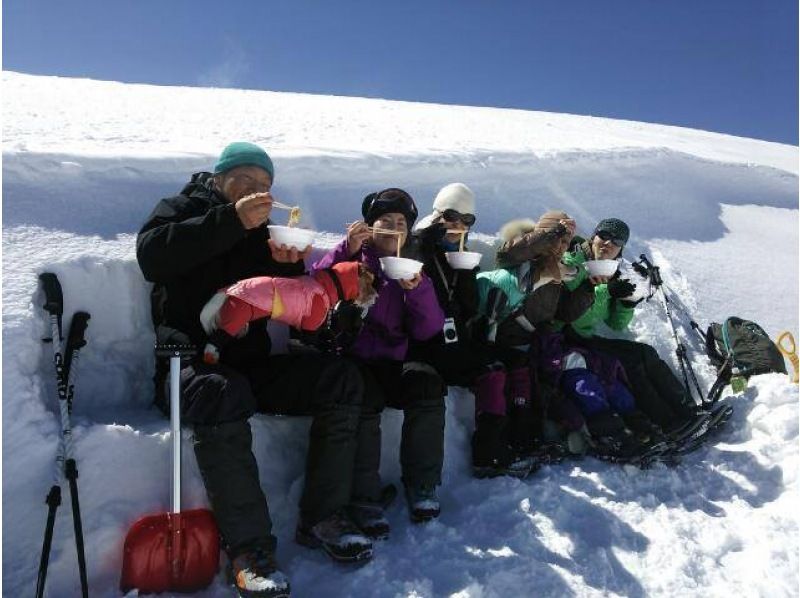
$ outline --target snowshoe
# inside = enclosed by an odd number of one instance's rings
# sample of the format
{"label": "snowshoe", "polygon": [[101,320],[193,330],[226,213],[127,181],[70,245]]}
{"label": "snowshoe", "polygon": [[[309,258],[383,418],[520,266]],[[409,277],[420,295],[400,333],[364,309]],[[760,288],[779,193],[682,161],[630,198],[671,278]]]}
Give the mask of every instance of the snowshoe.
{"label": "snowshoe", "polygon": [[703,414],[703,422],[701,426],[697,426],[692,433],[684,436],[680,441],[676,442],[673,452],[679,455],[687,454],[697,449],[711,439],[725,424],[730,418],[733,412],[733,407],[729,405],[716,405],[712,410]]}
{"label": "snowshoe", "polygon": [[372,558],[373,552],[372,542],[342,510],[337,512],[313,526],[298,525],[295,538],[299,544],[312,548],[322,548],[335,561],[345,563],[352,563],[366,561]]}

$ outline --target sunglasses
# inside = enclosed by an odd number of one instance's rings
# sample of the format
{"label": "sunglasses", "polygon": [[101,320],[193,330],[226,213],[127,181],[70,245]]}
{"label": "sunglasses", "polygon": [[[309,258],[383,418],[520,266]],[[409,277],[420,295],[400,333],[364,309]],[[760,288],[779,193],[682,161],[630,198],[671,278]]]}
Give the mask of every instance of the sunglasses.
{"label": "sunglasses", "polygon": [[440,213],[443,219],[448,222],[462,222],[465,226],[470,227],[475,224],[476,218],[474,214],[463,214],[453,209],[447,209]]}
{"label": "sunglasses", "polygon": [[611,243],[620,248],[624,247],[626,241],[615,236],[611,233],[607,231],[599,231],[595,233],[597,237],[604,241],[611,241]]}

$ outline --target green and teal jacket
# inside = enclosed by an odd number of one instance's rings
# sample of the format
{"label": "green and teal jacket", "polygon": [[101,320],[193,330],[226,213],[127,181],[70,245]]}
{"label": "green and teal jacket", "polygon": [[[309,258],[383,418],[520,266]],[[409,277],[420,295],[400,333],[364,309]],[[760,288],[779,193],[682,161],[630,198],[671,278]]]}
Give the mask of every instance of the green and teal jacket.
{"label": "green and teal jacket", "polygon": [[[607,284],[594,285],[593,292],[593,300],[590,305],[581,315],[577,315],[570,323],[570,327],[579,335],[583,337],[593,336],[598,325],[602,322],[612,329],[619,331],[626,329],[632,320],[634,313],[634,307],[624,305],[620,300],[612,298],[609,294]],[[565,254],[562,259],[564,264],[578,268],[578,272],[574,279],[565,283],[567,290],[576,293],[590,293],[591,285],[588,279],[588,272],[583,264],[591,258],[591,249],[588,241],[584,241],[571,252]],[[556,327],[561,328],[566,324],[562,321],[556,323]]]}

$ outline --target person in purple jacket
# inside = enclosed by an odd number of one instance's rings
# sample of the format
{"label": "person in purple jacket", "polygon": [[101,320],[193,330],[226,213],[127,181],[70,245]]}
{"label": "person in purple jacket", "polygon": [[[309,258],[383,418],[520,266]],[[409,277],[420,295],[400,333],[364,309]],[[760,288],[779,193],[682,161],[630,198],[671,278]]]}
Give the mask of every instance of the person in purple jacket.
{"label": "person in purple jacket", "polygon": [[[421,341],[428,340],[440,332],[444,323],[444,316],[430,279],[421,273],[408,280],[391,280],[384,275],[379,261],[380,257],[396,255],[398,246],[404,247],[418,212],[412,197],[402,189],[392,188],[365,196],[362,205],[363,220],[349,225],[345,239],[313,266],[314,270],[328,268],[341,261],[362,261],[376,276],[377,298],[365,316],[363,327],[347,352],[361,367],[365,383],[364,403],[380,411],[387,405],[404,411],[400,455],[403,483],[412,521],[423,522],[438,517],[440,509],[436,488],[441,482],[444,448],[445,402],[446,385],[429,364],[405,361],[410,340]],[[360,476],[360,488],[372,487],[371,499],[375,502],[375,518],[380,517],[381,527],[375,519],[363,523],[362,529],[385,529],[384,537],[388,536],[388,525],[378,505],[381,489],[379,473],[380,457],[379,450],[359,455],[355,476]],[[377,424],[371,427],[360,425],[359,435],[380,434],[380,418],[374,418]],[[376,446],[375,442],[359,442],[359,447]]]}

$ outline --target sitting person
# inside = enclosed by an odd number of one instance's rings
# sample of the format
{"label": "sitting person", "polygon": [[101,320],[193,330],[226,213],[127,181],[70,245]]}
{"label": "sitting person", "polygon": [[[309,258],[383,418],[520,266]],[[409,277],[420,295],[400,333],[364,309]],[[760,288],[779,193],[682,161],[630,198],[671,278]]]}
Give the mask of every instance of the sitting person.
{"label": "sitting person", "polygon": [[[530,364],[533,403],[533,409],[523,412],[528,422],[510,422],[510,426],[521,428],[517,434],[538,440],[541,436],[541,416],[549,409],[557,409],[557,397],[544,396],[538,382],[538,369],[534,360],[538,336],[534,333],[545,334],[551,329],[551,323],[560,311],[565,300],[571,300],[571,295],[565,293],[564,283],[574,276],[578,270],[561,264],[561,258],[574,234],[575,223],[565,212],[549,211],[542,216],[539,221],[519,220],[507,223],[501,230],[501,246],[497,254],[498,269],[478,274],[479,311],[487,320],[485,338],[489,342],[525,355]],[[561,417],[578,421],[576,430],[583,425],[583,419],[575,412]]]}
{"label": "sitting person", "polygon": [[[532,332],[537,328],[548,329],[561,305],[563,282],[573,277],[578,271],[561,263],[561,257],[568,248],[575,231],[575,222],[566,213],[559,211],[548,211],[536,222],[529,220],[518,220],[507,223],[500,231],[502,244],[497,253],[498,269],[478,274],[480,310],[489,320],[490,328],[488,332],[490,340],[504,346],[529,347]],[[491,289],[498,289],[490,295]]]}
{"label": "sitting person", "polygon": [[[230,564],[230,573],[241,595],[269,597],[289,594],[289,582],[275,561],[276,541],[252,446],[252,433],[248,419],[256,412],[312,415],[298,530],[306,545],[322,548],[337,561],[357,561],[372,558],[372,541],[354,524],[348,512],[363,496],[358,455],[380,451],[380,436],[371,411],[363,405],[363,380],[357,367],[336,355],[273,355],[265,319],[250,324],[247,332],[220,351],[219,364],[208,364],[197,358],[181,365],[181,398],[167,395],[168,368],[161,360],[155,364],[156,403],[168,412],[170,401],[180,400],[183,424],[193,427],[193,449]],[[137,235],[137,259],[145,279],[153,283],[151,296],[152,318],[158,342],[204,346],[209,340],[199,320],[202,307],[221,288],[252,276],[291,277],[304,274],[304,252],[274,244],[267,226],[272,211],[275,168],[265,150],[251,143],[237,142],[225,147],[212,172],[197,172],[177,195],[160,200]]]}
{"label": "sitting person", "polygon": [[315,271],[314,276],[305,276],[293,278],[257,277],[240,281],[217,292],[206,304],[200,314],[201,323],[209,339],[204,350],[204,362],[212,364],[219,362],[220,349],[226,346],[236,337],[246,333],[246,327],[250,322],[269,317],[299,329],[311,331],[319,329],[325,322],[329,312],[341,301],[350,301],[362,309],[370,304],[376,294],[373,285],[374,277],[367,267],[357,263],[346,262],[335,265],[329,269]]}
{"label": "sitting person", "polygon": [[650,445],[663,439],[661,433],[637,407],[626,373],[619,360],[609,355],[572,344],[563,334],[557,332],[535,333],[531,351],[536,364],[540,391],[553,395],[548,405],[545,435],[555,440],[566,433],[567,449],[578,456],[588,452],[602,458],[627,458],[642,454]]}
{"label": "sitting person", "polygon": [[[347,238],[313,265],[315,271],[330,268],[342,262],[359,262],[367,266],[376,276],[377,299],[365,316],[364,325],[354,342],[344,353],[358,363],[365,383],[364,402],[380,414],[384,403],[404,411],[400,453],[402,477],[412,522],[424,522],[439,516],[440,507],[436,489],[440,484],[444,455],[445,396],[446,388],[441,378],[429,364],[407,360],[409,341],[428,341],[442,330],[444,317],[430,279],[422,272],[406,280],[389,279],[381,267],[380,258],[397,254],[398,248],[405,249],[409,231],[417,217],[417,208],[411,196],[401,189],[389,188],[366,196],[362,203],[362,220],[348,226]],[[379,471],[381,450],[359,453],[357,478],[372,489],[371,498],[376,504],[381,490]],[[367,433],[375,433],[380,439],[380,428]],[[388,535],[388,522],[382,527]]]}
{"label": "sitting person", "polygon": [[[475,221],[475,196],[465,184],[453,183],[441,188],[433,202],[433,213],[419,221],[413,238],[416,258],[423,262],[423,270],[432,281],[436,295],[446,317],[444,329],[427,341],[412,341],[410,359],[431,364],[449,385],[471,388],[475,395],[475,429],[472,439],[472,456],[473,472],[476,477],[507,475],[523,477],[530,472],[535,462],[525,453],[530,453],[532,436],[522,423],[528,419],[522,412],[531,410],[530,383],[526,353],[510,348],[486,343],[474,337],[472,325],[478,312],[478,296],[476,282],[478,267],[471,269],[453,269],[445,255],[465,246],[468,231]],[[518,425],[508,428],[508,419]],[[513,411],[513,417],[507,419],[507,411]]]}
{"label": "sitting person", "polygon": [[613,330],[624,330],[630,325],[638,301],[631,299],[636,286],[616,273],[610,277],[590,277],[583,264],[588,260],[619,259],[630,234],[628,225],[617,218],[608,218],[599,222],[590,238],[576,243],[571,252],[563,257],[564,264],[580,268],[573,285],[577,295],[589,300],[571,302],[570,310],[562,314],[568,323],[562,323],[567,338],[574,344],[611,355],[619,359],[624,367],[639,409],[653,421],[667,431],[680,427],[695,414],[695,408],[685,389],[669,367],[658,355],[654,348],[646,344],[623,339],[604,338],[595,334],[598,326],[603,323]]}

